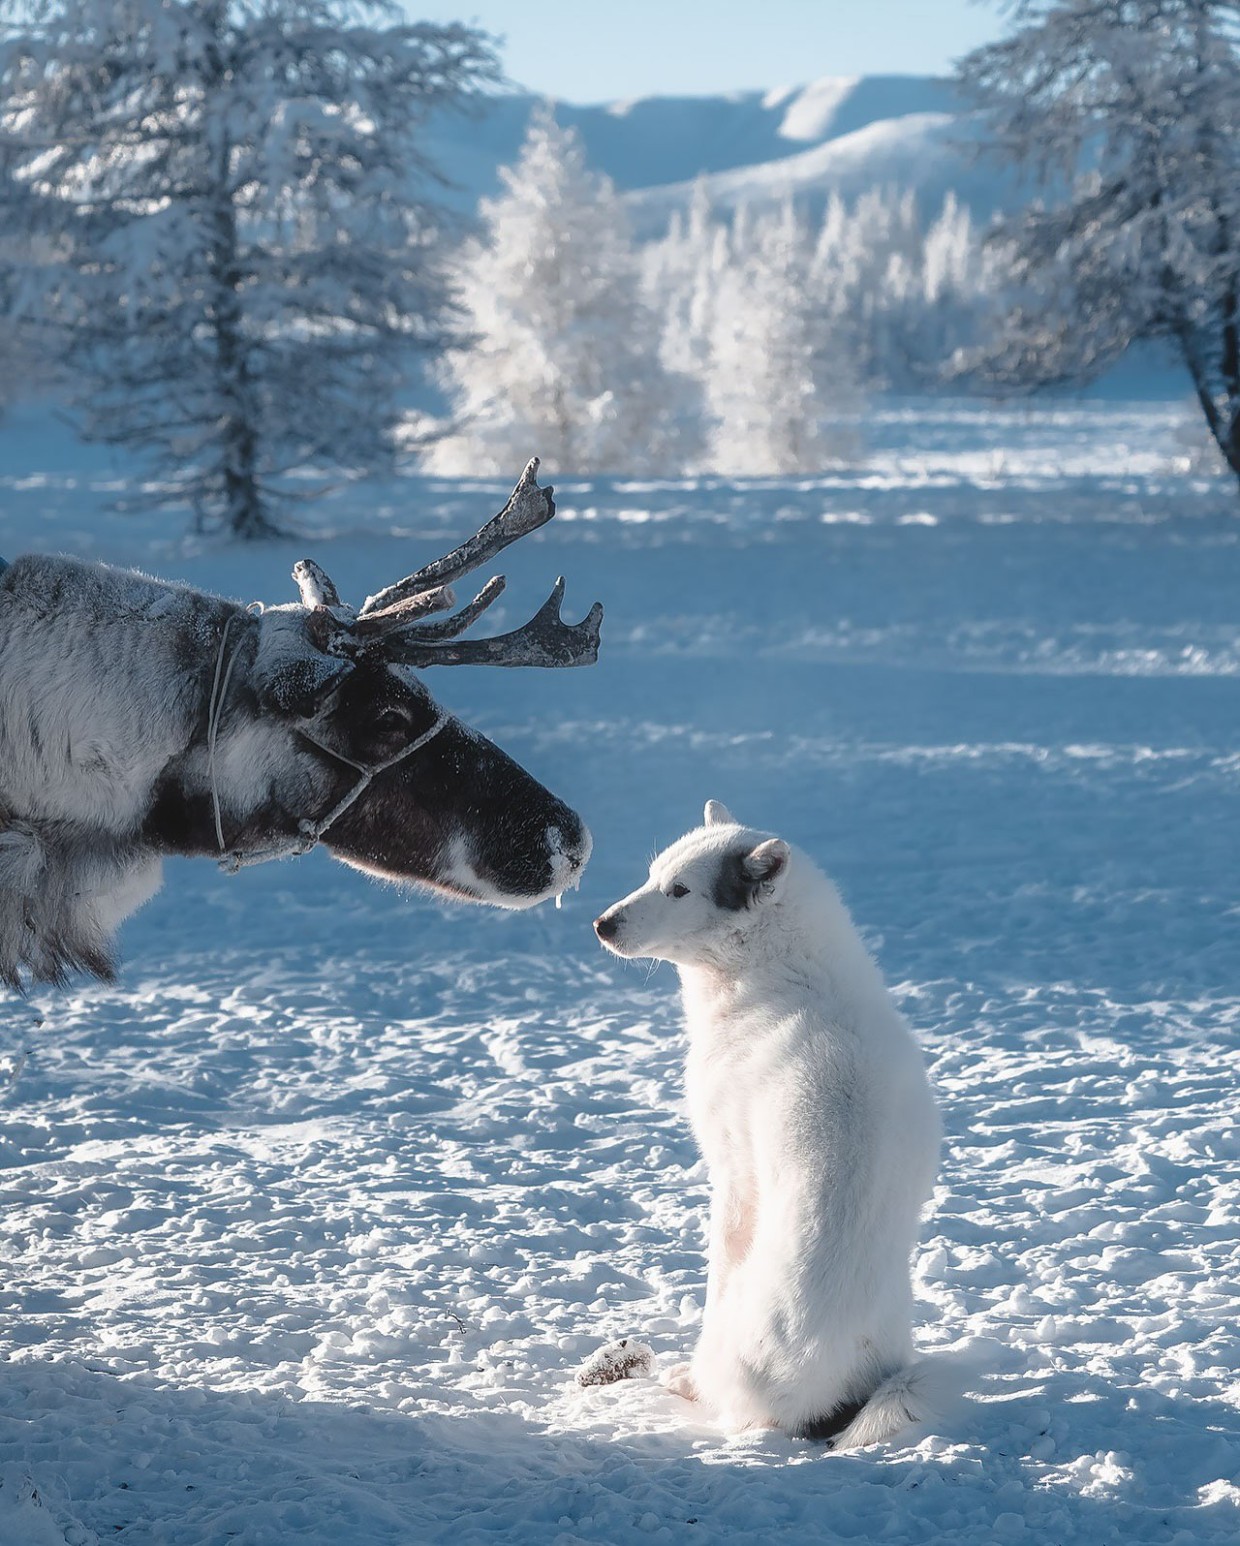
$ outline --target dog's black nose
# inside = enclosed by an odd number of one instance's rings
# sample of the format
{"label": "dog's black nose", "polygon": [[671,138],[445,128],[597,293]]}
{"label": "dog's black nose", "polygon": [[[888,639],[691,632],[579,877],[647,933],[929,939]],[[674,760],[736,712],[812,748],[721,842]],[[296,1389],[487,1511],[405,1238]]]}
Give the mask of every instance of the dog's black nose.
{"label": "dog's black nose", "polygon": [[618,931],[618,920],[613,914],[603,914],[594,921],[594,928],[599,938],[604,940],[613,939]]}

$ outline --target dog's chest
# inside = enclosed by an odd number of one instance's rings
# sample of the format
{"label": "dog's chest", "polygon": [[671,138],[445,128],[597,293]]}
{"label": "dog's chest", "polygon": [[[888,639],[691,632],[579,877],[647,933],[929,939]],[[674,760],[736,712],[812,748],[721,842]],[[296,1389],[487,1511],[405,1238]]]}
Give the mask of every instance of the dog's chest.
{"label": "dog's chest", "polygon": [[752,1015],[736,1012],[703,1012],[699,1005],[695,1013],[687,1004],[688,1055],[686,1061],[686,1094],[690,1119],[699,1144],[709,1164],[738,1159],[749,1147],[756,1108],[766,1095],[777,1072],[771,1068],[771,1047],[755,1026]]}

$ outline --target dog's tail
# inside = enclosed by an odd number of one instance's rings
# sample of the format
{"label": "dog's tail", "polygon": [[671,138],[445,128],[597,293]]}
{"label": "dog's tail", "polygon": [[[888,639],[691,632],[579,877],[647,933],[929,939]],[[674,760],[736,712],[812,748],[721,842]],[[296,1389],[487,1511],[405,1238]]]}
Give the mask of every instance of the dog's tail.
{"label": "dog's tail", "polygon": [[831,1449],[846,1449],[884,1442],[910,1427],[931,1424],[945,1419],[959,1402],[966,1376],[964,1365],[960,1361],[939,1356],[920,1358],[889,1376],[879,1385],[852,1419],[831,1441]]}

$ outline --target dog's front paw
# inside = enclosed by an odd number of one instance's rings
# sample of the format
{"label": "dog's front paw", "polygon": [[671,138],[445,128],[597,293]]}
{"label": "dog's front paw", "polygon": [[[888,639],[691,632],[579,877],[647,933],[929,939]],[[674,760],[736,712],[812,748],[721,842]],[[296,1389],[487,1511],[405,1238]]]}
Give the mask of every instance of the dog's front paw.
{"label": "dog's front paw", "polygon": [[686,1362],[674,1366],[664,1375],[662,1383],[669,1392],[691,1402],[699,1401],[699,1393],[691,1372],[691,1364]]}

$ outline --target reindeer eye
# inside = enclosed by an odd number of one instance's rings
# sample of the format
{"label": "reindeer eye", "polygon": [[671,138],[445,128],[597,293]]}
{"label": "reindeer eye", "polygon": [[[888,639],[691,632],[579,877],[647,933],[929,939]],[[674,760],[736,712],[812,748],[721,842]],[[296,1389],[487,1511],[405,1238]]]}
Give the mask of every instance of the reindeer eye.
{"label": "reindeer eye", "polygon": [[405,732],[409,727],[406,718],[399,710],[389,708],[377,714],[371,727],[377,732],[383,734],[391,734]]}
{"label": "reindeer eye", "polygon": [[679,899],[689,894],[689,888],[678,882],[673,884],[670,895],[674,898]]}

